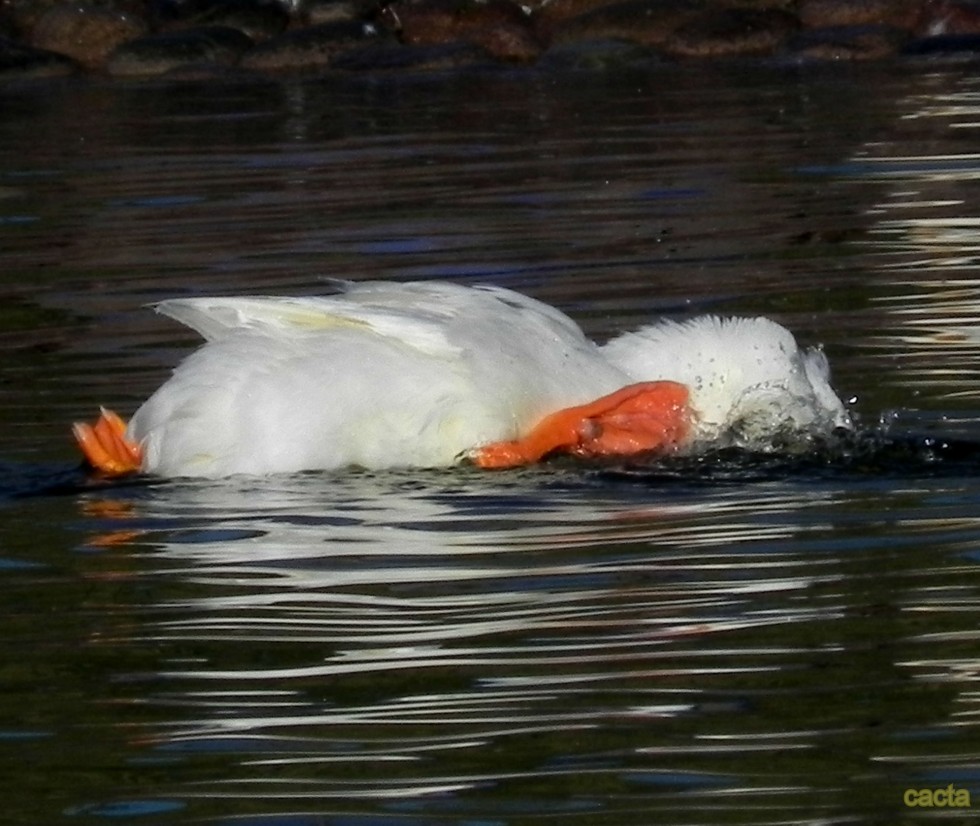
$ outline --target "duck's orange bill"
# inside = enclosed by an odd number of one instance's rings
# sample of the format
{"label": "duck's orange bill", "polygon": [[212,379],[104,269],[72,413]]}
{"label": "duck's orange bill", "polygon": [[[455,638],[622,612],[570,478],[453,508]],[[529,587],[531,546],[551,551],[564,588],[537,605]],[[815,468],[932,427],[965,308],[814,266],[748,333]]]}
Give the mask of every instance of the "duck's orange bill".
{"label": "duck's orange bill", "polygon": [[548,454],[563,453],[586,457],[619,456],[664,449],[676,445],[687,435],[691,422],[688,389],[684,384],[668,381],[635,383],[587,404],[563,409],[544,418],[525,436],[516,440],[492,443],[476,449],[471,456],[473,463],[484,468],[508,468],[537,462]]}
{"label": "duck's orange bill", "polygon": [[140,446],[125,436],[127,424],[115,412],[102,407],[100,416],[94,425],[79,423],[73,424],[73,433],[77,443],[89,464],[95,469],[109,475],[118,476],[139,471],[142,464],[142,452]]}

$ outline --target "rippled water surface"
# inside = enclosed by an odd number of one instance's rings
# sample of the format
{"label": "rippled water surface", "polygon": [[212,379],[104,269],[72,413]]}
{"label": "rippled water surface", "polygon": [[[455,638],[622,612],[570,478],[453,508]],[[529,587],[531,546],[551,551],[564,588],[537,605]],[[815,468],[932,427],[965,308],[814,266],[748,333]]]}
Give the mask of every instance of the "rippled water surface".
{"label": "rippled water surface", "polygon": [[[0,88],[0,471],[0,822],[15,824],[214,824],[268,826],[903,823],[936,816],[971,822],[980,806],[980,270],[980,81],[969,66],[806,69],[699,66],[614,74],[499,73],[405,79],[134,85],[71,81]],[[325,290],[325,278],[445,278],[510,286],[562,307],[598,339],[656,316],[710,312],[771,315],[828,352],[838,389],[862,424],[856,442],[807,457],[723,455],[651,466],[554,464],[515,472],[446,471],[318,474],[215,482],[87,480],[78,469],[67,426],[105,403],[128,415],[195,343],[194,335],[142,307],[162,297],[216,292],[303,293]],[[922,809],[918,790],[951,786],[975,805]]]}

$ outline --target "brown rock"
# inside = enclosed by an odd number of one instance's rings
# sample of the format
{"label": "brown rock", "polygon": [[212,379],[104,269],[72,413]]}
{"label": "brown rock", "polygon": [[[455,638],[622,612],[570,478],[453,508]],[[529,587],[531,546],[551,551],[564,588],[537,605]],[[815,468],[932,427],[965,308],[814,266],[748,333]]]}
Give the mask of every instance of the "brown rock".
{"label": "brown rock", "polygon": [[718,57],[722,56],[770,54],[782,45],[800,26],[796,17],[780,10],[764,10],[736,8],[708,11],[682,25],[664,42],[663,47],[670,54],[686,57]]}
{"label": "brown rock", "polygon": [[876,25],[910,29],[916,24],[922,0],[801,0],[797,9],[797,13],[803,25],[810,28],[828,28],[853,26]]}
{"label": "brown rock", "polygon": [[720,7],[746,8],[757,9],[777,9],[791,13],[795,13],[798,4],[797,0],[713,0],[712,5]]}
{"label": "brown rock", "polygon": [[317,25],[338,22],[347,22],[370,19],[378,12],[379,6],[376,0],[309,0],[304,6],[306,22],[310,25]]}
{"label": "brown rock", "polygon": [[517,63],[531,63],[537,60],[543,51],[540,41],[528,25],[519,25],[505,23],[474,31],[465,41],[481,47],[491,56],[499,61]]}
{"label": "brown rock", "polygon": [[412,45],[429,45],[465,42],[478,45],[497,60],[515,62],[532,62],[540,56],[542,48],[527,12],[510,0],[399,0],[385,9],[383,18],[386,24],[398,31],[403,42]]}
{"label": "brown rock", "polygon": [[522,25],[530,27],[528,15],[517,5],[509,0],[397,0],[385,8],[383,15],[384,23],[398,32],[403,42],[414,45],[425,45],[465,40],[475,31],[501,25]]}
{"label": "brown rock", "polygon": [[289,16],[283,5],[262,0],[197,0],[178,9],[179,14],[161,23],[160,29],[164,31],[176,31],[185,29],[217,26],[236,29],[256,43],[278,35],[289,26]]}
{"label": "brown rock", "polygon": [[199,64],[211,64],[228,65],[235,63],[243,53],[253,45],[251,40],[237,30],[223,27],[209,27],[146,36],[121,44],[110,56],[106,64],[109,74],[131,76],[158,75],[183,67]]}
{"label": "brown rock", "polygon": [[312,69],[328,67],[340,55],[346,51],[372,44],[378,45],[390,39],[386,34],[373,24],[353,21],[329,23],[293,30],[260,45],[243,57],[241,65],[247,68],[271,71]]}
{"label": "brown rock", "polygon": [[610,0],[552,0],[552,2],[540,3],[536,6],[531,6],[535,27],[539,33],[549,38],[556,25],[562,22],[611,5]]}
{"label": "brown rock", "polygon": [[613,39],[619,39],[646,45],[658,46],[665,42],[679,27],[697,15],[704,8],[701,0],[629,0],[603,7],[567,20],[557,22],[551,29],[551,42],[566,43],[581,40],[595,41]]}
{"label": "brown rock", "polygon": [[94,68],[102,65],[113,50],[121,43],[142,36],[147,30],[146,21],[133,15],[108,8],[83,3],[56,6],[49,9],[37,22],[30,41],[33,46],[69,56],[87,68]]}

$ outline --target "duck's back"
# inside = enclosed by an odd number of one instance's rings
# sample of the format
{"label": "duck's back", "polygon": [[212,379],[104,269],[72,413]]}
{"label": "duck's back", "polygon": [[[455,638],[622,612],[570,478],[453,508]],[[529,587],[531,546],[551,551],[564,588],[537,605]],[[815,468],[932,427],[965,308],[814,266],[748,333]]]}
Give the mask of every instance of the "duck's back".
{"label": "duck's back", "polygon": [[583,402],[622,386],[626,375],[610,365],[573,322],[554,308],[507,290],[471,288],[439,283],[396,284],[372,282],[346,285],[340,295],[309,298],[199,298],[163,302],[157,309],[199,331],[208,342],[183,362],[168,381],[135,413],[129,434],[143,444],[145,470],[166,475],[218,476],[342,467],[438,466],[452,463],[461,452],[487,442],[512,438],[552,410]]}

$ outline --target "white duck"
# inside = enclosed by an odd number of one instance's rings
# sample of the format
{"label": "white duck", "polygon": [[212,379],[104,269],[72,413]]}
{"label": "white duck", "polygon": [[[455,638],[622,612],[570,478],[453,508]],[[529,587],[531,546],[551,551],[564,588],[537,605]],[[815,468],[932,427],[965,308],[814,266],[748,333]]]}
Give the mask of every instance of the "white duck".
{"label": "white duck", "polygon": [[712,315],[683,323],[666,322],[623,335],[601,347],[586,338],[578,326],[558,309],[506,289],[441,283],[344,282],[339,295],[301,298],[198,298],[163,301],[155,309],[197,330],[206,340],[137,411],[128,426],[108,410],[94,426],[75,425],[75,435],[91,464],[110,473],[139,471],[166,476],[216,477],[345,467],[447,466],[467,458],[484,467],[500,467],[534,461],[555,450],[582,455],[621,454],[653,449],[697,449],[701,444],[733,443],[764,450],[781,434],[809,437],[850,425],[848,414],[830,386],[828,364],[820,351],[800,351],[788,330],[765,318],[722,320]]}

